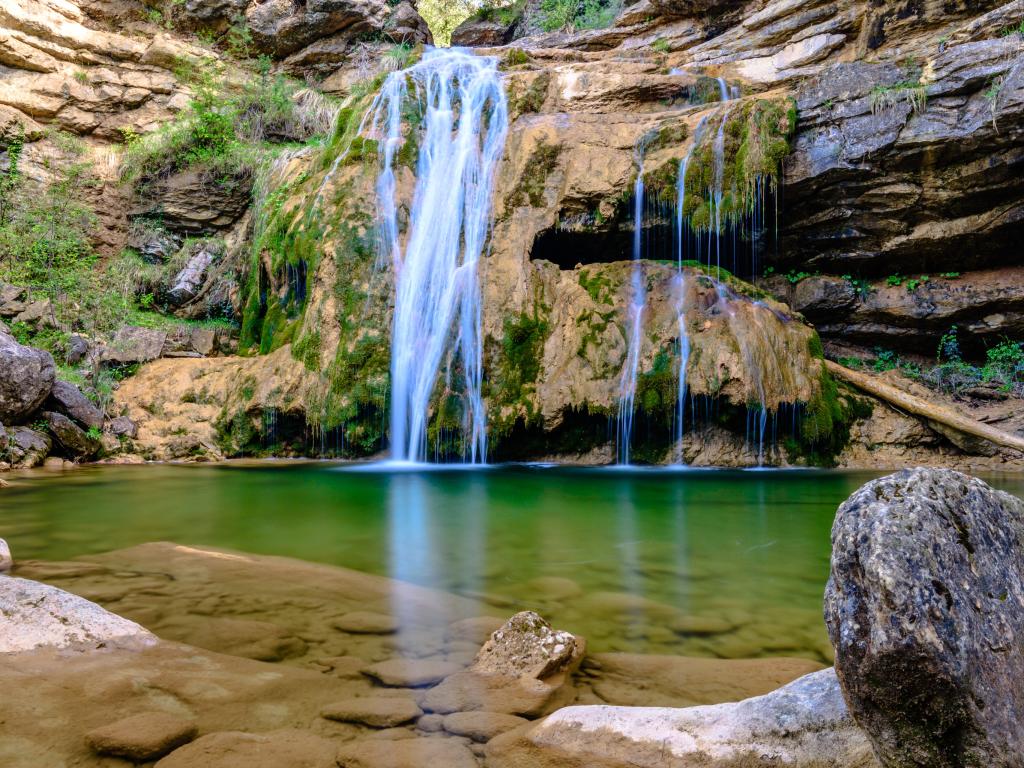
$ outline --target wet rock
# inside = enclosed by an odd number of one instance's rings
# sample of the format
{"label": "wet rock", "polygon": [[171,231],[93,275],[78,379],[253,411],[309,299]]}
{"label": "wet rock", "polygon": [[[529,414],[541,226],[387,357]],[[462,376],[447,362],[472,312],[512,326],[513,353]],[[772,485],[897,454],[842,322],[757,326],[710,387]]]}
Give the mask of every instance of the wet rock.
{"label": "wet rock", "polygon": [[939,768],[958,766],[1017,766],[1024,751],[1024,733],[1019,724],[1024,707],[1024,502],[976,479],[950,470],[917,468],[869,482],[840,506],[832,532],[833,556],[825,603],[826,620],[836,653],[838,673],[855,718],[867,731],[883,765]]}
{"label": "wet rock", "polygon": [[135,438],[137,433],[137,425],[129,418],[125,416],[120,416],[110,420],[107,424],[107,429],[113,434],[118,437]]}
{"label": "wet rock", "polygon": [[156,760],[195,738],[198,730],[194,721],[164,712],[149,712],[131,716],[106,726],[95,729],[86,734],[85,740],[89,747],[99,754],[123,758],[137,762]]}
{"label": "wet rock", "polygon": [[375,679],[385,686],[409,688],[420,688],[435,685],[447,677],[461,670],[463,666],[451,662],[427,659],[403,659],[397,658],[371,665],[364,670],[365,674]]}
{"label": "wet rock", "polygon": [[541,679],[564,669],[582,655],[582,648],[577,647],[576,638],[569,632],[553,630],[550,624],[533,611],[524,611],[515,615],[496,631],[480,650],[471,668],[473,672],[480,674]]}
{"label": "wet rock", "polygon": [[207,734],[176,750],[156,763],[157,768],[242,768],[336,768],[335,754],[337,749],[333,742],[306,731],[287,729],[278,731],[257,734],[229,731]]}
{"label": "wet rock", "polygon": [[450,714],[444,717],[443,722],[444,730],[454,735],[467,737],[477,742],[487,742],[501,734],[527,724],[529,721],[524,718],[508,714],[478,711],[479,712],[462,712]]}
{"label": "wet rock", "polygon": [[165,331],[132,326],[125,326],[117,331],[111,343],[103,349],[101,357],[104,361],[113,363],[126,364],[145,362],[157,359],[161,355],[167,335]]}
{"label": "wet rock", "polygon": [[101,448],[99,440],[89,435],[64,414],[48,411],[43,413],[49,430],[61,448],[71,457],[91,458],[98,454]]}
{"label": "wet rock", "polygon": [[402,725],[420,717],[424,712],[411,699],[398,696],[371,696],[367,697],[347,699],[329,705],[321,711],[321,717],[341,722],[357,723],[377,728],[387,728]]}
{"label": "wet rock", "polygon": [[470,667],[447,678],[423,697],[422,706],[427,711],[445,714],[469,711],[483,711],[536,717],[568,702],[574,694],[570,676],[578,666],[584,654],[585,641],[569,633],[555,630],[537,614],[527,611],[515,615],[498,629],[478,652]]}
{"label": "wet rock", "polygon": [[549,577],[537,577],[527,582],[527,588],[540,595],[544,600],[562,601],[580,597],[584,592],[577,582],[568,578],[551,576]]}
{"label": "wet rock", "polygon": [[94,603],[51,586],[20,578],[9,577],[0,579],[0,612],[5,618],[0,624],[0,653],[9,653],[44,647],[87,649],[98,648],[111,643],[134,642],[149,644],[157,640],[141,626],[109,612]]}
{"label": "wet rock", "polygon": [[419,738],[393,741],[365,740],[346,745],[338,752],[338,765],[342,768],[442,768],[478,768],[478,763],[473,754],[467,747],[457,741],[435,738]]}
{"label": "wet rock", "polygon": [[50,437],[46,434],[39,432],[28,427],[13,427],[6,430],[8,459],[14,468],[32,468],[41,465],[51,450],[52,444]]}
{"label": "wet rock", "polygon": [[700,765],[709,768],[783,764],[797,768],[868,768],[876,765],[869,741],[849,715],[835,672],[831,668],[804,677],[770,694],[733,703],[679,709],[646,707],[572,706],[560,710],[529,730],[502,735],[488,743],[487,764],[493,768],[510,768],[521,765],[580,766],[599,764],[604,768],[660,768],[667,765]]}
{"label": "wet rock", "polygon": [[169,634],[187,637],[189,644],[226,654],[267,662],[276,662],[305,654],[308,648],[307,644],[286,628],[270,622],[220,617],[212,617],[193,627],[183,623],[179,624],[172,621],[159,627],[158,631],[165,637]]}
{"label": "wet rock", "polygon": [[9,572],[13,566],[13,558],[8,544],[4,539],[0,538],[0,572]]}
{"label": "wet rock", "polygon": [[86,428],[94,428],[98,429],[103,426],[104,418],[102,413],[76,386],[68,382],[58,380],[54,384],[50,394],[49,402],[51,409],[59,412],[73,419]]}
{"label": "wet rock", "polygon": [[342,631],[354,634],[392,634],[398,631],[399,625],[397,619],[391,616],[367,611],[354,611],[342,616],[333,623],[336,628]]}
{"label": "wet rock", "polygon": [[56,370],[52,356],[47,352],[22,345],[7,333],[0,333],[0,423],[16,423],[27,419],[44,401],[53,387]]}
{"label": "wet rock", "polygon": [[416,721],[416,728],[427,733],[436,733],[444,730],[443,724],[444,716],[436,714],[425,714]]}

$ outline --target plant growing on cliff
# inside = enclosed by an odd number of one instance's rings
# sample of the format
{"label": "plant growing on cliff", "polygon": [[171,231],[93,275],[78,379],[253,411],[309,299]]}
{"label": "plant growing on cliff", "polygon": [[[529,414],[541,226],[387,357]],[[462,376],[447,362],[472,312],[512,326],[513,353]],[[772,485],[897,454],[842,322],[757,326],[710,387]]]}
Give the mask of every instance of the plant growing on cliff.
{"label": "plant growing on cliff", "polygon": [[927,92],[924,86],[918,81],[905,80],[889,86],[877,86],[872,89],[870,96],[873,114],[878,115],[888,110],[894,109],[901,101],[905,101],[910,107],[913,114],[923,112],[927,105]]}

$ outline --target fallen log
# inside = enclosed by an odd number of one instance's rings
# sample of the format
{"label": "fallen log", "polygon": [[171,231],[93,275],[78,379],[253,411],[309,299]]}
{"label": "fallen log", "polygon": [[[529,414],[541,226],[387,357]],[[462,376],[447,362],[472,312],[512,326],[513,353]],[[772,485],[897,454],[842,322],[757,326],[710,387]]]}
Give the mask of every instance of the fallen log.
{"label": "fallen log", "polygon": [[873,376],[850,369],[830,360],[825,360],[827,368],[832,375],[875,397],[884,401],[901,410],[936,423],[966,435],[984,440],[1000,446],[1024,453],[1024,439],[963,415],[949,408],[942,406],[906,392],[892,385],[883,382]]}

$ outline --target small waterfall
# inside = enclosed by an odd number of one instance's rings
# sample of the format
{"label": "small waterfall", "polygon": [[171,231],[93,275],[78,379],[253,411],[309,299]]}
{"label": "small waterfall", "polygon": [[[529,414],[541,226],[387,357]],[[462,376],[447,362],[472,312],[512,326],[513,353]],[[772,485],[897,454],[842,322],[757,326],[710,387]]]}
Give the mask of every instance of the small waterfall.
{"label": "small waterfall", "polygon": [[719,86],[720,97],[720,101],[724,102],[730,100],[731,92],[725,78],[720,77],[716,78]]}
{"label": "small waterfall", "polygon": [[676,464],[681,465],[685,464],[682,444],[685,428],[685,411],[687,387],[686,376],[691,347],[686,325],[686,284],[683,266],[685,234],[684,223],[684,210],[686,194],[685,180],[690,161],[702,138],[707,118],[701,120],[696,129],[693,143],[685,156],[680,162],[677,186],[676,228],[677,234],[677,266],[680,297],[677,313],[679,340],[679,364],[674,443],[677,447]]}
{"label": "small waterfall", "polygon": [[[382,168],[377,183],[384,257],[391,260],[395,285],[390,374],[391,390],[390,429],[391,453],[393,460],[416,462],[426,460],[429,411],[443,362],[461,364],[464,455],[472,464],[486,461],[485,414],[481,395],[482,379],[481,301],[478,266],[489,228],[493,175],[504,148],[508,127],[507,100],[495,57],[478,57],[460,49],[428,49],[417,65],[389,75],[370,109],[374,133],[381,135]],[[399,233],[394,160],[403,143],[402,116],[410,101],[422,107],[423,118],[415,184],[404,247]]]}
{"label": "small waterfall", "polygon": [[642,333],[643,316],[646,302],[646,291],[643,282],[643,271],[640,262],[641,257],[644,203],[643,158],[646,141],[642,139],[637,151],[638,173],[634,191],[634,230],[632,260],[631,300],[629,310],[629,332],[627,354],[621,377],[617,434],[618,464],[625,465],[630,464],[630,446],[632,434]]}

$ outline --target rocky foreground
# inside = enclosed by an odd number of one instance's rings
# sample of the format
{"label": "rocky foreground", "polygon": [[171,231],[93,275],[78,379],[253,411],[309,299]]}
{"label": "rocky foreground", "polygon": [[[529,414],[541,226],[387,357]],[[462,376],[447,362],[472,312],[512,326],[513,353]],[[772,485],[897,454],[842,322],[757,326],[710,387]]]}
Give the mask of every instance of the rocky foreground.
{"label": "rocky foreground", "polygon": [[[9,620],[0,628],[0,678],[8,705],[0,729],[0,757],[10,766],[67,765],[251,766],[321,768],[472,768],[734,766],[1018,766],[1021,752],[1022,656],[1024,509],[1020,501],[957,472],[917,469],[871,482],[840,507],[833,533],[832,575],[826,594],[826,616],[837,652],[836,670],[800,660],[770,659],[739,661],[586,653],[586,642],[526,611],[506,620],[471,600],[338,568],[209,549],[153,544],[63,563],[20,562],[0,582],[0,606]],[[51,583],[119,608],[132,622]],[[5,547],[0,568],[12,566]]]}

